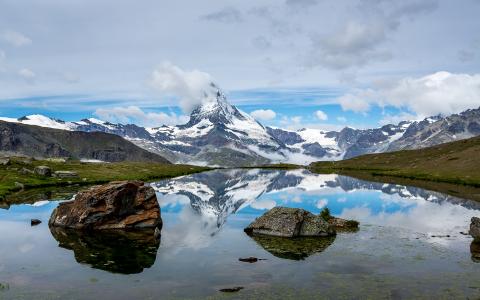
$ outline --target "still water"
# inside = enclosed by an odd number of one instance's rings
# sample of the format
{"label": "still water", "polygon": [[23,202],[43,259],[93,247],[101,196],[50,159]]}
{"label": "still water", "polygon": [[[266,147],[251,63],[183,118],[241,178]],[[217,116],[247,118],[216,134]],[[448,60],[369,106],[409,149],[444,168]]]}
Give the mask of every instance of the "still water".
{"label": "still water", "polygon": [[[375,298],[397,299],[408,298],[476,298],[480,296],[480,264],[476,250],[471,248],[472,237],[462,234],[468,231],[471,216],[480,216],[480,203],[418,188],[364,181],[345,176],[312,174],[305,170],[282,171],[253,169],[213,171],[152,183],[162,209],[163,227],[161,242],[140,233],[110,233],[90,235],[61,230],[50,230],[47,223],[51,212],[57,205],[55,200],[0,208],[0,299],[92,299],[211,299],[264,298],[268,299]],[[334,216],[361,221],[359,231],[338,233],[336,237],[310,243],[304,247],[293,246],[275,240],[251,238],[242,229],[268,209],[278,205],[303,208],[317,214],[326,206]],[[249,256],[265,259],[251,264],[237,260]],[[238,292],[233,294],[221,293],[221,288],[244,287]],[[32,217],[44,221],[39,226],[30,227]]]}

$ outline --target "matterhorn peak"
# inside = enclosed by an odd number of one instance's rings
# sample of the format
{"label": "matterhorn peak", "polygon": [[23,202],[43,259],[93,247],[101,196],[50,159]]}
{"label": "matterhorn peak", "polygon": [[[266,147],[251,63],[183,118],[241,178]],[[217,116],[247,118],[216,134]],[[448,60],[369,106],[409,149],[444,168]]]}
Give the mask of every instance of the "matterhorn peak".
{"label": "matterhorn peak", "polygon": [[195,107],[190,116],[190,120],[186,126],[192,126],[199,123],[203,120],[208,119],[212,124],[227,123],[232,123],[233,118],[245,119],[245,117],[235,106],[229,103],[225,94],[215,83],[211,82],[209,86],[210,89],[204,93],[204,97],[201,104]]}

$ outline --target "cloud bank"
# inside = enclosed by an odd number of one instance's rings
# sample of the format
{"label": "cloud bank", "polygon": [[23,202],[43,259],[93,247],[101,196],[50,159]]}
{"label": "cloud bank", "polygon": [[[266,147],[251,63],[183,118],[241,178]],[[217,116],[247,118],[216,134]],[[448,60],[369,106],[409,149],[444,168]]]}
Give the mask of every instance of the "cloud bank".
{"label": "cloud bank", "polygon": [[100,118],[100,119],[114,123],[121,123],[125,124],[132,123],[148,127],[158,127],[162,125],[173,125],[186,123],[189,117],[181,115],[179,116],[174,113],[154,112],[145,112],[140,108],[136,106],[129,106],[127,107],[116,107],[107,109],[101,108],[97,109],[94,114]]}
{"label": "cloud bank", "polygon": [[373,105],[377,105],[381,107],[391,106],[401,109],[405,109],[410,112],[421,118],[433,115],[442,114],[446,115],[454,113],[458,113],[470,108],[476,108],[480,106],[480,74],[468,75],[470,74],[457,74],[446,72],[439,72],[418,78],[408,77],[404,78],[397,81],[381,83],[372,88],[366,89],[358,89],[339,98],[338,101],[344,110],[351,110],[357,112],[368,112]]}
{"label": "cloud bank", "polygon": [[189,113],[197,106],[208,100],[209,96],[216,93],[216,88],[212,86],[213,79],[210,74],[197,70],[184,70],[179,67],[174,65],[169,62],[165,62],[152,72],[150,81],[150,85],[155,89],[165,95],[179,97],[179,106],[185,113]]}

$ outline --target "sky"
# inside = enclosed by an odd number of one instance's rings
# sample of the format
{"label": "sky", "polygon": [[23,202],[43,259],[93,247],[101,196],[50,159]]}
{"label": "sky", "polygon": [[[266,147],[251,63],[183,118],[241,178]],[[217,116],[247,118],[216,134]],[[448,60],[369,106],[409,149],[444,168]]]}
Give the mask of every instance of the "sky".
{"label": "sky", "polygon": [[480,0],[331,0],[207,0],[203,1],[187,0],[166,1],[88,0],[0,0],[0,117],[17,117],[38,113],[66,120],[94,117],[116,122],[153,126],[185,123],[193,107],[198,104],[202,90],[211,80],[223,89],[231,102],[267,125],[295,129],[306,127],[333,129],[349,126],[359,128],[374,127],[407,119],[419,119],[438,114],[447,115],[480,106]]}

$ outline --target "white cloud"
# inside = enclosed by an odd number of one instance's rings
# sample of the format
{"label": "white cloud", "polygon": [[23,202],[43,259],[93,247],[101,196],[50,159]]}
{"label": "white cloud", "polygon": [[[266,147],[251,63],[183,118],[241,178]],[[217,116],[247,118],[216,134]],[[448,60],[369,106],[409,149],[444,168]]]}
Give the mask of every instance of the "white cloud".
{"label": "white cloud", "polygon": [[402,112],[394,115],[388,114],[384,115],[382,119],[378,123],[382,125],[391,124],[397,124],[403,121],[414,121],[420,119],[417,115],[414,115],[406,112]]}
{"label": "white cloud", "polygon": [[185,123],[188,121],[188,117],[181,115],[179,116],[174,113],[169,114],[162,112],[157,113],[155,112],[145,112],[137,106],[129,106],[127,107],[117,107],[105,109],[106,108],[100,108],[96,110],[94,114],[100,118],[106,121],[114,123],[133,123],[149,127],[157,127],[163,125],[173,125]]}
{"label": "white cloud", "polygon": [[346,121],[348,120],[344,117],[340,116],[341,117],[337,117],[337,121],[341,122],[342,123],[348,122]]}
{"label": "white cloud", "polygon": [[4,31],[1,37],[4,41],[8,42],[8,43],[17,47],[28,45],[32,43],[32,40],[26,36],[20,33],[15,31],[7,30],[8,31]]}
{"label": "white cloud", "polygon": [[268,200],[264,200],[254,201],[250,206],[255,209],[262,210],[271,209],[276,206],[276,202],[274,200],[266,199]]}
{"label": "white cloud", "polygon": [[323,199],[318,200],[316,204],[316,207],[319,209],[321,209],[327,206],[328,204],[328,199],[323,198]]}
{"label": "white cloud", "polygon": [[268,109],[267,110],[259,109],[261,110],[256,110],[251,112],[250,115],[259,120],[271,120],[275,118],[276,117],[276,113],[272,110]]}
{"label": "white cloud", "polygon": [[338,98],[338,101],[341,106],[343,110],[350,110],[356,112],[367,112],[370,108],[370,104],[368,100],[373,92],[372,90],[367,89],[365,90],[356,90],[352,93],[349,93]]}
{"label": "white cloud", "polygon": [[295,116],[291,118],[291,121],[296,124],[300,124],[302,121],[302,117],[300,116]]}
{"label": "white cloud", "polygon": [[320,110],[317,110],[315,113],[316,116],[319,120],[324,121],[328,120],[328,115],[324,112]]}
{"label": "white cloud", "polygon": [[35,80],[36,75],[33,71],[27,68],[23,68],[18,71],[18,75],[19,75],[27,81],[29,82],[33,82],[34,78]]}
{"label": "white cloud", "polygon": [[421,118],[433,115],[458,113],[470,108],[476,108],[480,106],[480,74],[468,75],[470,74],[455,74],[447,72],[439,72],[418,78],[408,77],[397,81],[380,84],[371,89],[357,90],[349,94],[343,96],[337,99],[344,110],[350,110],[358,112],[366,112],[370,109],[371,105],[377,105],[381,107],[391,106],[407,110],[415,114],[417,118]]}
{"label": "white cloud", "polygon": [[150,83],[153,88],[165,94],[179,97],[180,99],[179,105],[185,113],[188,113],[196,107],[204,102],[209,100],[209,96],[216,93],[216,89],[212,85],[213,79],[209,74],[198,70],[192,70],[186,71],[168,62],[165,62],[152,72]]}

